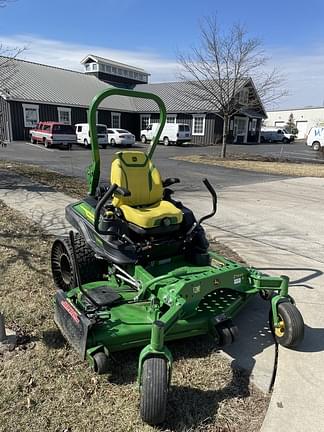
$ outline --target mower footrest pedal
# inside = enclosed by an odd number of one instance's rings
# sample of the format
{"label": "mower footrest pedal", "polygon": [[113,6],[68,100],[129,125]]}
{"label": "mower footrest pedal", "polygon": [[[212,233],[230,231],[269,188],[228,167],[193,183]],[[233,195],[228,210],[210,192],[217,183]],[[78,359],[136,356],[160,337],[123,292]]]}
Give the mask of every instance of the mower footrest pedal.
{"label": "mower footrest pedal", "polygon": [[112,288],[108,286],[104,285],[88,290],[87,291],[87,297],[95,306],[100,307],[106,307],[121,301],[122,297]]}

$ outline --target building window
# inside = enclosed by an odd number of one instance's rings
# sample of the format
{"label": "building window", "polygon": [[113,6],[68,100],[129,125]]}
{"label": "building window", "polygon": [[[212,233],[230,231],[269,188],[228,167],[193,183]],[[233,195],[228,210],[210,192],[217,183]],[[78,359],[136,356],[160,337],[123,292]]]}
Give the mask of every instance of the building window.
{"label": "building window", "polygon": [[58,108],[58,120],[59,122],[67,125],[71,125],[71,108],[59,107]]}
{"label": "building window", "polygon": [[30,128],[35,127],[36,125],[39,121],[39,107],[40,106],[36,105],[23,104],[24,120],[24,126]]}
{"label": "building window", "polygon": [[88,64],[85,65],[85,70],[88,71],[90,71],[90,65]]}
{"label": "building window", "polygon": [[236,140],[238,136],[242,136],[246,139],[248,119],[247,117],[235,117],[234,120],[234,129],[233,133]]}
{"label": "building window", "polygon": [[98,64],[97,63],[93,63],[92,66],[93,71],[97,71],[98,69]]}
{"label": "building window", "polygon": [[243,105],[247,105],[248,104],[249,94],[249,89],[247,88],[243,88],[239,93],[239,103]]}
{"label": "building window", "polygon": [[257,119],[252,119],[251,122],[251,133],[254,134],[256,133],[257,121]]}
{"label": "building window", "polygon": [[169,114],[171,115],[167,115],[166,123],[176,123],[177,114],[176,116],[176,114]]}
{"label": "building window", "polygon": [[142,114],[141,113],[140,120],[141,130],[143,130],[147,128],[147,127],[150,123],[150,115]]}
{"label": "building window", "polygon": [[193,123],[192,134],[194,135],[198,135],[203,136],[205,132],[205,115],[200,115],[196,114],[198,115],[193,115]]}
{"label": "building window", "polygon": [[111,122],[112,128],[117,128],[117,129],[121,127],[120,125],[120,121],[121,115],[120,113],[116,113],[112,112],[111,115]]}

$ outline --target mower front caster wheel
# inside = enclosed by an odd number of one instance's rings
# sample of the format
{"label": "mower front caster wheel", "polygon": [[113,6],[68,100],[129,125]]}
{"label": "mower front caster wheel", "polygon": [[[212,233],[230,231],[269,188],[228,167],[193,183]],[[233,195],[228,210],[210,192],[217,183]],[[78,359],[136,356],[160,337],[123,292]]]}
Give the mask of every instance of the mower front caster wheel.
{"label": "mower front caster wheel", "polygon": [[104,374],[108,372],[108,358],[105,353],[101,352],[97,352],[93,357],[93,367],[94,371],[100,375]]}
{"label": "mower front caster wheel", "polygon": [[168,371],[167,362],[164,358],[156,357],[152,357],[145,360],[143,364],[142,381],[141,389],[140,410],[141,417],[143,421],[151,425],[161,424],[165,420],[167,403],[168,385]]}
{"label": "mower front caster wheel", "polygon": [[304,335],[304,322],[301,314],[295,305],[289,302],[278,303],[278,307],[279,327],[274,327],[272,312],[271,310],[270,313],[269,321],[271,329],[276,341],[281,345],[288,348],[294,348],[298,346],[303,339]]}

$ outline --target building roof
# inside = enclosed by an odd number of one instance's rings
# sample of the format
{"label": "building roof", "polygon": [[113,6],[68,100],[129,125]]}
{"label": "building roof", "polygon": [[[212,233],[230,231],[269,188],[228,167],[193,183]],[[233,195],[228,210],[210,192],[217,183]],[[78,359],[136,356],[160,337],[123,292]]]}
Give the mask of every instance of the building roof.
{"label": "building roof", "polygon": [[[13,60],[14,70],[9,69],[7,79],[1,81],[6,81],[6,85],[7,89],[0,89],[3,96],[7,99],[30,102],[68,106],[88,107],[95,95],[108,87],[113,87],[92,75],[51,66],[20,60]],[[133,111],[133,106],[128,98],[122,98],[117,96],[113,96],[104,101],[100,107],[110,109],[117,109],[121,111]],[[3,58],[0,57],[0,65]]]}
{"label": "building roof", "polygon": [[[166,106],[167,112],[173,113],[188,112],[214,112],[217,105],[212,95],[201,88],[197,88],[193,81],[180,81],[174,82],[148,84],[140,84],[136,85],[136,90],[151,92],[161,97]],[[134,101],[137,111],[144,112],[157,112],[156,105],[153,101],[145,99],[136,99]],[[249,79],[243,79],[236,88],[238,92],[244,85],[248,83]],[[208,84],[208,86],[212,91],[216,96],[220,88],[212,89],[213,84],[211,80]]]}
{"label": "building roof", "polygon": [[324,109],[324,106],[303,106],[305,107],[289,108],[285,108],[275,109],[267,110],[267,112],[272,113],[286,111],[290,111],[307,110],[320,109]]}
{"label": "building roof", "polygon": [[144,69],[136,67],[126,64],[109,59],[101,57],[96,55],[90,54],[89,54],[83,59],[82,59],[80,63],[84,64],[90,59],[94,60],[97,63],[102,63],[112,65],[118,67],[126,68],[132,70],[134,70],[149,75],[151,75],[144,70]]}
{"label": "building roof", "polygon": [[[68,106],[88,107],[94,96],[103,90],[112,86],[100,80],[93,75],[27,61],[14,59],[12,62],[14,69],[9,68],[8,76],[0,81],[6,83],[6,88],[0,88],[0,93],[4,98],[24,102],[50,104]],[[193,81],[175,82],[149,84],[139,84],[135,86],[134,90],[151,92],[161,97],[164,102],[168,113],[188,112],[190,113],[215,111],[215,103],[211,99],[210,95],[196,88]],[[110,110],[148,113],[159,111],[154,101],[149,100],[118,96],[113,96],[103,101],[101,108]],[[249,78],[241,80],[238,90],[249,82]],[[6,57],[0,57],[0,67],[2,62],[7,61]],[[2,76],[6,71],[1,70]],[[212,82],[208,85],[212,86]]]}

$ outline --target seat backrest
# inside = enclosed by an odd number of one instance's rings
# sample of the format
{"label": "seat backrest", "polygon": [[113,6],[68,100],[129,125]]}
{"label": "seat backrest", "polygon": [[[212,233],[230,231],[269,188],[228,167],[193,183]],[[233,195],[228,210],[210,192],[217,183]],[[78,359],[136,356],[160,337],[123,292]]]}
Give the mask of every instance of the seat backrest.
{"label": "seat backrest", "polygon": [[145,153],[138,151],[126,151],[116,153],[111,166],[111,184],[114,183],[121,187],[127,188],[131,194],[129,197],[115,196],[113,199],[113,204],[115,207],[119,207],[124,204],[131,206],[143,206],[152,204],[161,200],[163,195],[163,189],[162,182],[159,171],[157,170],[152,162]]}

